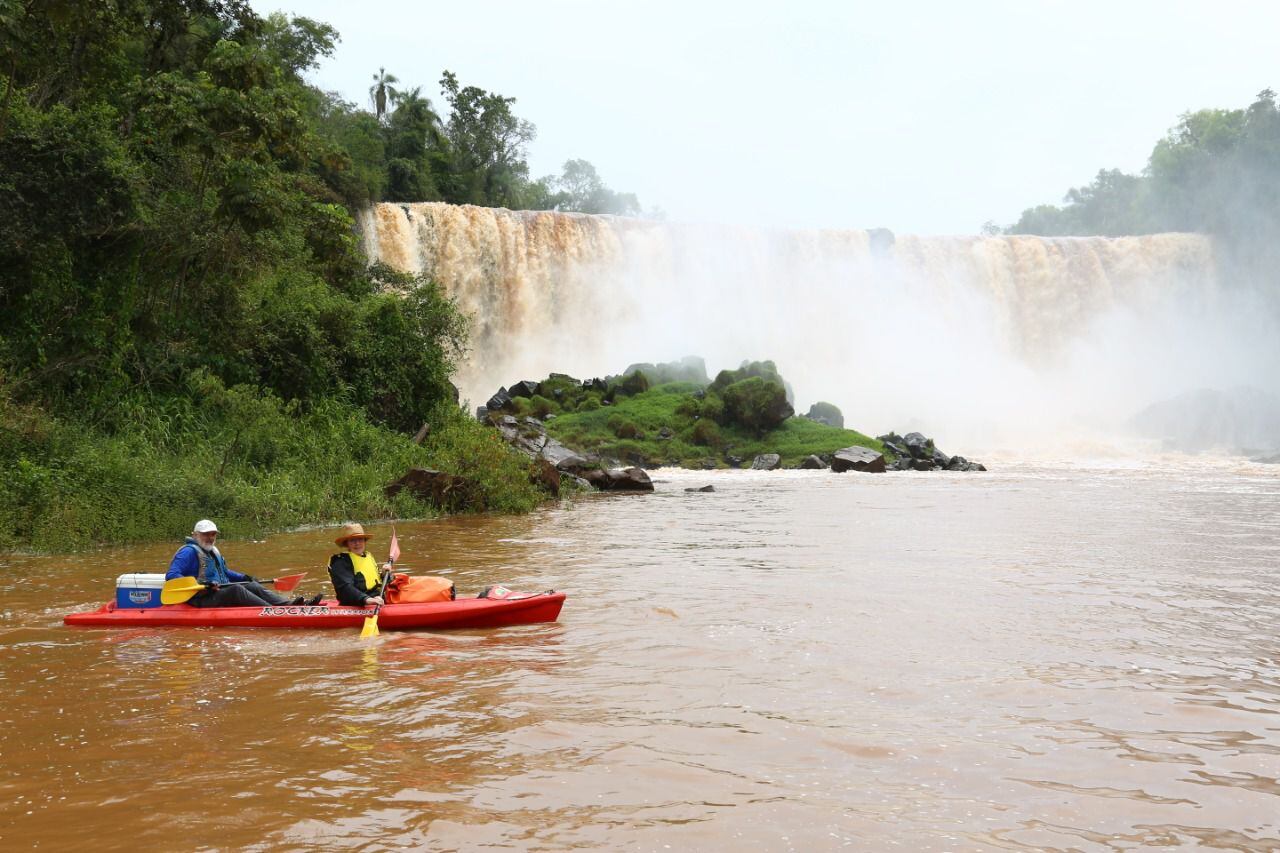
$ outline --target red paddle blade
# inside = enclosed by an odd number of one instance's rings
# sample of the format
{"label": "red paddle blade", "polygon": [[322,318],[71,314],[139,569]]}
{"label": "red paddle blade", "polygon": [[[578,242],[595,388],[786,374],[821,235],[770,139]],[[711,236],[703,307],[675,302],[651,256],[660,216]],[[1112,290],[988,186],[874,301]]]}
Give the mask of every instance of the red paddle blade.
{"label": "red paddle blade", "polygon": [[297,588],[301,581],[305,577],[306,572],[290,575],[275,579],[274,586],[277,591],[291,591]]}
{"label": "red paddle blade", "polygon": [[390,562],[394,563],[398,561],[400,556],[400,550],[396,534],[393,527],[391,540],[389,548],[389,558]]}

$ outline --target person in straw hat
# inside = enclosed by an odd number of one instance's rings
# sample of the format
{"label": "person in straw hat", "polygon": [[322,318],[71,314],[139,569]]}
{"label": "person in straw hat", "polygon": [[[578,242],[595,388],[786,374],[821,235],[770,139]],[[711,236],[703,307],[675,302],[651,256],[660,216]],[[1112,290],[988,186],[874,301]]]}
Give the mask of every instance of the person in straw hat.
{"label": "person in straw hat", "polygon": [[366,549],[368,540],[372,538],[358,522],[345,524],[334,542],[345,551],[331,556],[328,569],[339,602],[346,606],[383,605],[384,600],[381,594],[381,570],[390,570],[390,562],[379,567],[375,559]]}

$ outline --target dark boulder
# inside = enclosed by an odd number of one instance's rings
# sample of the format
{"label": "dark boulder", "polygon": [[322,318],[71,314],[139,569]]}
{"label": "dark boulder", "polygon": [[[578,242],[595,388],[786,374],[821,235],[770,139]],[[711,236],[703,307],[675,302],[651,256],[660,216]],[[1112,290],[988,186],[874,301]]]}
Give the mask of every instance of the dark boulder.
{"label": "dark boulder", "polygon": [[715,492],[714,485],[707,485],[702,487],[688,487],[684,489],[685,492],[696,493],[708,493]]}
{"label": "dark boulder", "polygon": [[956,456],[951,458],[947,466],[945,466],[948,471],[972,472],[981,471],[986,471],[985,467],[979,463],[971,461],[962,456]]}
{"label": "dark boulder", "polygon": [[940,450],[935,446],[931,454],[931,458],[937,468],[946,469],[949,465],[952,458]]}
{"label": "dark boulder", "polygon": [[449,512],[485,509],[484,495],[478,484],[464,477],[424,468],[411,468],[405,475],[384,487],[384,494],[390,499],[406,489],[417,499]]}
{"label": "dark boulder", "polygon": [[838,473],[852,470],[866,472],[881,473],[886,470],[886,463],[883,454],[869,448],[858,446],[852,446],[836,451],[833,457],[831,465],[831,470]]}
{"label": "dark boulder", "polygon": [[771,454],[762,454],[755,457],[750,467],[754,470],[774,470],[781,467],[781,457],[777,454],[769,453]]}
{"label": "dark boulder", "polygon": [[828,468],[828,464],[819,457],[815,455],[810,455],[801,462],[799,467],[803,469],[811,469],[815,470]]}
{"label": "dark boulder", "polygon": [[512,403],[512,399],[506,388],[501,388],[485,404],[486,409],[490,412],[505,410],[511,407]]}
{"label": "dark boulder", "polygon": [[539,383],[528,380],[524,380],[515,384],[508,389],[508,392],[511,397],[517,397],[530,398],[538,392]]}
{"label": "dark boulder", "polygon": [[616,491],[620,490],[629,491],[654,491],[652,481],[646,471],[638,467],[630,467],[623,469],[612,469],[608,472],[610,480],[610,490]]}
{"label": "dark boulder", "polygon": [[935,470],[937,467],[932,459],[915,459],[911,461],[910,466],[912,470],[921,471],[928,471]]}
{"label": "dark boulder", "polygon": [[732,468],[740,468],[744,460],[740,457],[731,455],[727,455],[725,458],[726,463]]}
{"label": "dark boulder", "polygon": [[589,466],[589,461],[565,446],[555,439],[549,438],[541,449],[541,456],[561,471],[575,471]]}
{"label": "dark boulder", "polygon": [[905,444],[903,438],[895,433],[892,432],[884,435],[878,436],[878,440],[892,453],[898,458],[909,457],[910,453]]}
{"label": "dark boulder", "polygon": [[653,491],[653,484],[647,473],[639,467],[631,467],[623,469],[611,469],[607,470],[598,468],[583,471],[581,476],[596,489],[603,491]]}
{"label": "dark boulder", "polygon": [[903,444],[908,451],[912,458],[918,459],[926,457],[927,452],[927,447],[930,442],[924,435],[918,432],[910,432],[903,439]]}

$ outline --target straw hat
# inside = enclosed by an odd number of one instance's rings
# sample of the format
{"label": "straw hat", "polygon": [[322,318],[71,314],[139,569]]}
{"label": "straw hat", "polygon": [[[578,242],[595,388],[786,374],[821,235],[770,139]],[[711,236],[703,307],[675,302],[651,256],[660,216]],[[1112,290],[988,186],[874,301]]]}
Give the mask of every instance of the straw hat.
{"label": "straw hat", "polygon": [[344,525],[340,534],[334,541],[340,547],[345,545],[348,540],[355,538],[372,539],[371,535],[366,533],[361,525],[357,523],[349,523]]}

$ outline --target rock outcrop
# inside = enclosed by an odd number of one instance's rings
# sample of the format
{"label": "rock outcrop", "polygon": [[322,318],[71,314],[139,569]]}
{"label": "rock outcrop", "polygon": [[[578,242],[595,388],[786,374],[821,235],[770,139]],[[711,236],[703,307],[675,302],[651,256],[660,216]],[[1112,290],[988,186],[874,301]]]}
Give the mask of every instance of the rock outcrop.
{"label": "rock outcrop", "polygon": [[754,459],[751,466],[752,470],[775,470],[781,467],[781,458],[778,454],[771,453],[757,455]]}
{"label": "rock outcrop", "polygon": [[886,461],[883,454],[869,448],[858,446],[852,446],[836,451],[832,458],[831,471],[839,473],[849,471],[858,471],[876,473],[882,473],[886,471]]}
{"label": "rock outcrop", "polygon": [[938,470],[959,471],[984,471],[988,470],[980,463],[971,461],[962,456],[950,456],[936,447],[934,441],[918,432],[912,432],[903,437],[893,432],[877,437],[897,458],[891,470],[905,470],[928,471]]}

